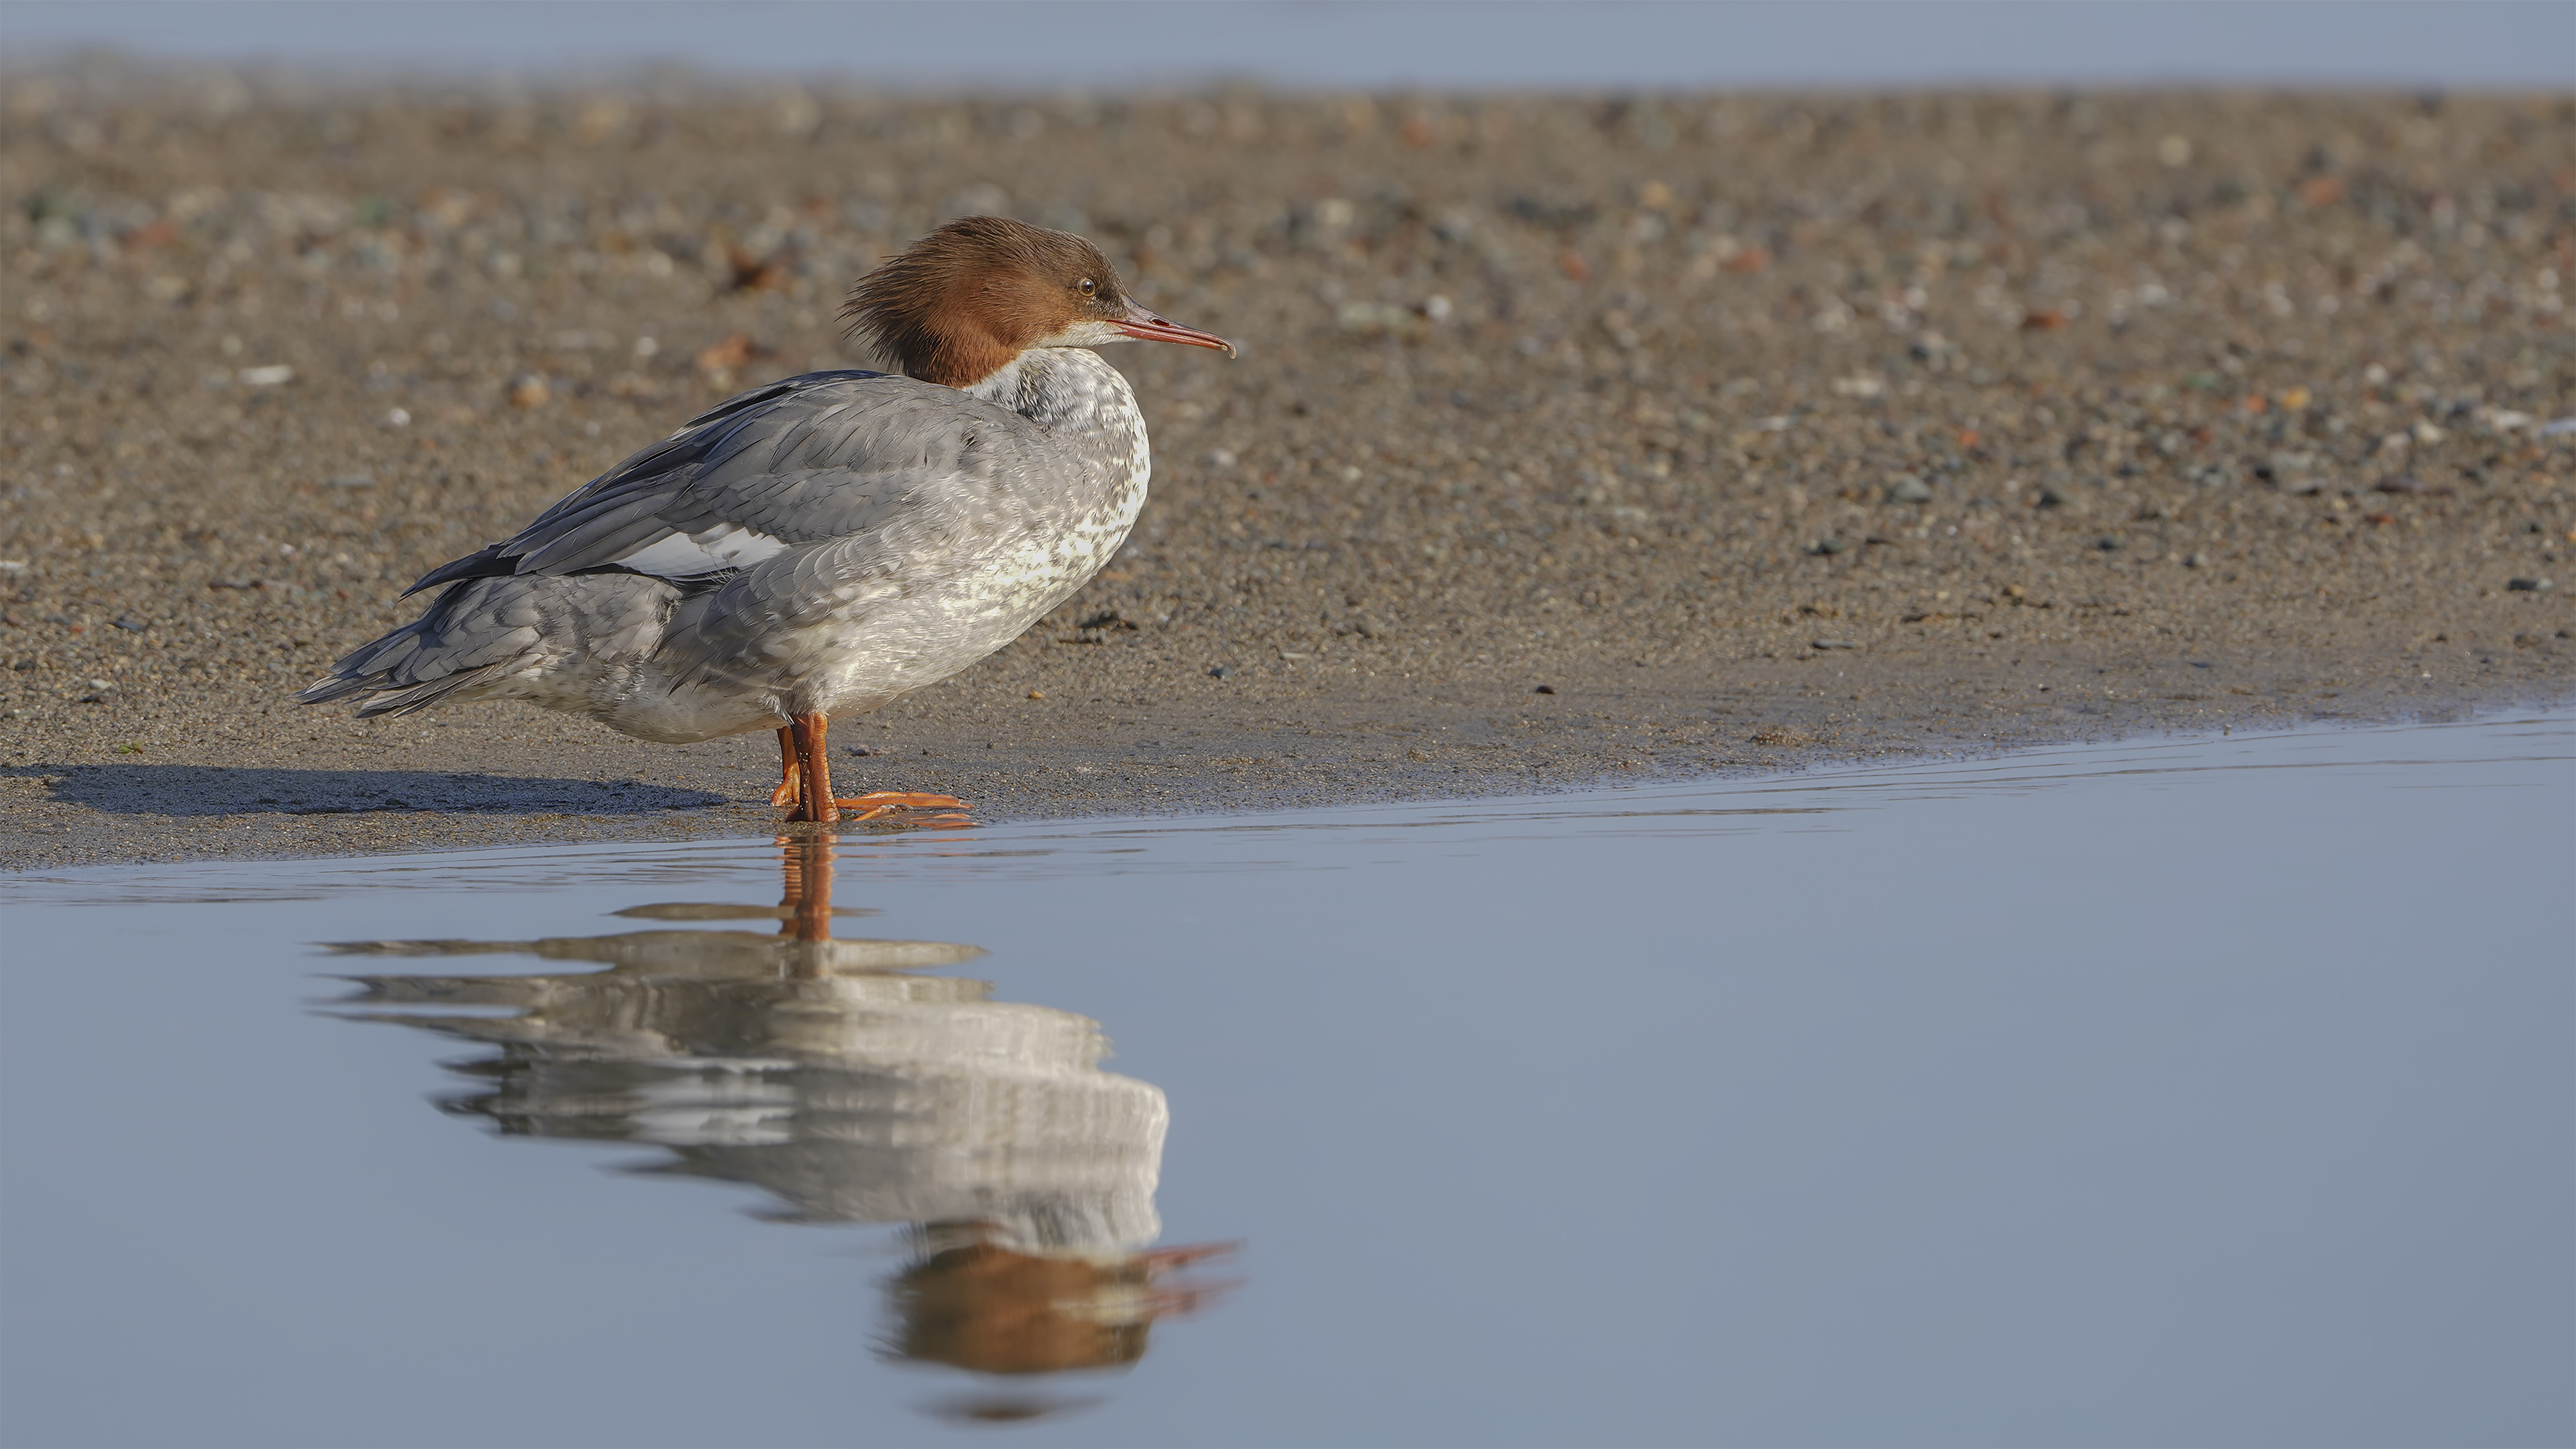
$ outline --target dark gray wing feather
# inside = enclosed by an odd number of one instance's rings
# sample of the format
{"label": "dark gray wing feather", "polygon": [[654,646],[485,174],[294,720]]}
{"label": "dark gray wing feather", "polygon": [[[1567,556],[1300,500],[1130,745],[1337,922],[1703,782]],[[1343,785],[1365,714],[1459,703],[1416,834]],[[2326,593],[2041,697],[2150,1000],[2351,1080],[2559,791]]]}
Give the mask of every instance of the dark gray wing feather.
{"label": "dark gray wing feather", "polygon": [[412,586],[414,591],[458,579],[501,574],[566,574],[605,567],[662,539],[727,526],[752,530],[794,545],[850,537],[884,525],[926,491],[951,480],[1040,475],[1044,436],[1033,423],[1006,409],[913,379],[859,370],[800,375],[736,397],[556,503],[524,530],[504,542],[434,570]]}

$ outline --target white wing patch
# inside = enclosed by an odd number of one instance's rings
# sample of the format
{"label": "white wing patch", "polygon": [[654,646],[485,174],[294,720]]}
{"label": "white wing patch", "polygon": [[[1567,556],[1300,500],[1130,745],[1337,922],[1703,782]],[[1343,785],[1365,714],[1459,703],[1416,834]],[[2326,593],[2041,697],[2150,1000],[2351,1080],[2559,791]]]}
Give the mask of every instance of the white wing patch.
{"label": "white wing patch", "polygon": [[786,547],[785,541],[756,531],[731,525],[722,525],[691,535],[671,535],[614,561],[618,566],[658,577],[675,579],[697,577],[726,569],[746,567],[773,556]]}

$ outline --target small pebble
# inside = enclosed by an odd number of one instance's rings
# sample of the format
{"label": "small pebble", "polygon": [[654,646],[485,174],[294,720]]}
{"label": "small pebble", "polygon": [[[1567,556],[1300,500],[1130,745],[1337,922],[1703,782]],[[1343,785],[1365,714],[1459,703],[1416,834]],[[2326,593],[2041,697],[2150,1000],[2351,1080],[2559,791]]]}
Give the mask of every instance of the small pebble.
{"label": "small pebble", "polygon": [[1556,689],[1551,685],[1541,684],[1533,690],[1533,694],[1548,695],[1553,695],[1557,693]]}
{"label": "small pebble", "polygon": [[1337,311],[1337,322],[1342,331],[1366,335],[1402,335],[1412,330],[1420,320],[1412,309],[1400,306],[1362,301],[1352,301],[1341,304]]}
{"label": "small pebble", "polygon": [[1222,680],[1228,678],[1233,672],[1232,667],[1220,665],[1210,668],[1207,672],[1210,677]]}
{"label": "small pebble", "polygon": [[1852,650],[1858,647],[1855,642],[1839,639],[1819,639],[1812,642],[1812,647],[1818,650]]}
{"label": "small pebble", "polygon": [[114,622],[114,627],[131,632],[142,632],[149,627],[148,622],[129,614],[119,616]]}
{"label": "small pebble", "polygon": [[1896,475],[1887,491],[1887,499],[1892,502],[1915,503],[1930,502],[1934,496],[1932,488],[1918,476],[1908,473]]}
{"label": "small pebble", "polygon": [[2517,577],[2509,580],[2507,586],[2509,591],[2524,592],[2547,592],[2555,589],[2554,581],[2546,578]]}

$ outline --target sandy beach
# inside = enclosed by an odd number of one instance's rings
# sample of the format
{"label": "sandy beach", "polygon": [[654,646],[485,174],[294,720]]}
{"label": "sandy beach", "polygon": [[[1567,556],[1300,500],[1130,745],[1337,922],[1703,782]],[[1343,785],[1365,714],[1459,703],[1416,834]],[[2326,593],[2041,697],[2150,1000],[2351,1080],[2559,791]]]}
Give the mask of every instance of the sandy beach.
{"label": "sandy beach", "polygon": [[337,655],[414,615],[400,591],[740,388],[807,369],[860,365],[834,321],[839,295],[877,260],[949,215],[1002,212],[1093,237],[1152,307],[1240,343],[1243,356],[1118,349],[1154,430],[1154,498],[1118,561],[1059,614],[984,664],[833,733],[844,786],[952,790],[989,820],[1525,791],[2160,731],[2452,715],[2569,693],[2576,609],[2576,393],[2576,101],[2564,95],[1277,96],[903,98],[796,88],[328,89],[218,74],[11,73],[0,140],[0,346],[0,868],[766,830],[777,754],[768,734],[674,749],[510,704],[360,723],[289,699]]}

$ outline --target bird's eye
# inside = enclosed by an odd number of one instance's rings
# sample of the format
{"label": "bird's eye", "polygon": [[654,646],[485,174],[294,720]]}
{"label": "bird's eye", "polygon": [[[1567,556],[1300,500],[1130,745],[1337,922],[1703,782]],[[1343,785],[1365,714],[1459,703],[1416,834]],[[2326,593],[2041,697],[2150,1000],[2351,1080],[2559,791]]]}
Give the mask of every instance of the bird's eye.
{"label": "bird's eye", "polygon": [[1089,278],[1083,278],[1077,284],[1077,290],[1086,297],[1095,295],[1098,290],[1096,280]]}

